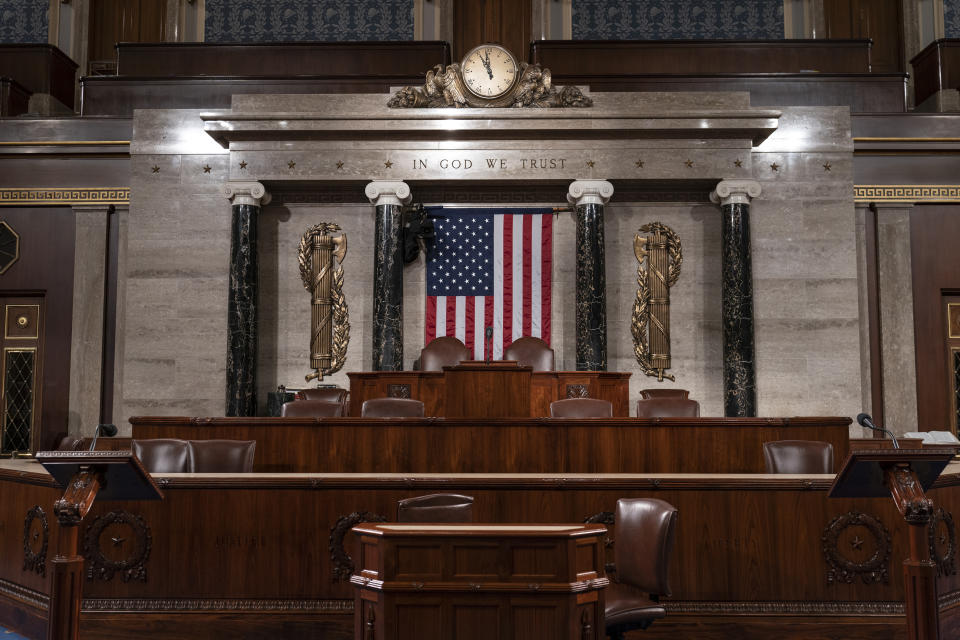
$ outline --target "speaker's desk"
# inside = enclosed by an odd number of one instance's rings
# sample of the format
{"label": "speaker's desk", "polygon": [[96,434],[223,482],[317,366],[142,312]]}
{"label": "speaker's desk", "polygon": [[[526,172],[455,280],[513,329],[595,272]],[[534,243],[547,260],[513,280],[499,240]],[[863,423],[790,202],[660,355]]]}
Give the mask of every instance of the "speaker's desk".
{"label": "speaker's desk", "polygon": [[[485,365],[480,361],[466,363],[440,371],[349,372],[351,400],[350,416],[360,417],[362,403],[367,399],[387,397],[412,398],[424,402],[426,416],[442,417],[548,417],[550,402],[573,397],[586,397],[607,400],[613,404],[613,416],[618,417],[629,417],[629,372],[571,371],[528,372],[529,378],[529,390],[502,387],[510,372],[497,361]],[[447,399],[451,396],[462,399],[473,393],[486,396],[480,403],[461,404],[456,407],[447,407]],[[467,415],[462,407],[478,407],[488,400],[490,405],[480,415]],[[525,391],[528,396],[529,410],[514,411],[509,405],[524,401],[517,395],[522,396]],[[457,390],[447,390],[447,384],[458,384]],[[487,383],[494,388],[479,388]],[[490,370],[485,375],[483,370],[485,366]]]}

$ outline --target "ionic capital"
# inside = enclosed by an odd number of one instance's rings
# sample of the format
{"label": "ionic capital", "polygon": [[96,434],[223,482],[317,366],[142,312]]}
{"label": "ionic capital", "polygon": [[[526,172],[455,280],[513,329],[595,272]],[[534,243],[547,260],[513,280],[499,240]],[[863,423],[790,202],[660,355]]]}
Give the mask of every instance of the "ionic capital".
{"label": "ionic capital", "polygon": [[711,201],[722,206],[733,204],[745,204],[749,205],[752,199],[758,197],[761,193],[761,186],[757,181],[747,180],[723,180],[717,184],[716,188],[710,195]]}
{"label": "ionic capital", "polygon": [[263,206],[268,204],[271,200],[271,196],[266,190],[263,184],[258,182],[226,182],[223,187],[223,195],[229,199],[232,205],[244,205]]}
{"label": "ionic capital", "polygon": [[373,205],[402,205],[410,202],[412,198],[410,188],[404,181],[374,181],[367,184],[365,188],[365,194]]}
{"label": "ionic capital", "polygon": [[574,205],[597,204],[602,205],[609,201],[613,194],[614,190],[613,186],[609,181],[603,180],[576,180],[570,184],[567,196],[567,201]]}

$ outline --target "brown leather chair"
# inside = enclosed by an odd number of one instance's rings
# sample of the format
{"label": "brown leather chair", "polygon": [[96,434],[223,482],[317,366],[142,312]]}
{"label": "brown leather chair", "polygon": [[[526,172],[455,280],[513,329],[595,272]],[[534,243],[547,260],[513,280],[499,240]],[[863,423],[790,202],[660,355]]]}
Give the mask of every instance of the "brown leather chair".
{"label": "brown leather chair", "polygon": [[643,418],[664,417],[698,417],[700,413],[698,402],[687,397],[688,392],[683,390],[655,390],[657,393],[650,394],[650,390],[644,390],[649,394],[646,398],[641,391],[641,398],[637,402],[637,417]]}
{"label": "brown leather chair", "polygon": [[192,466],[191,471],[197,473],[251,473],[253,469],[256,441],[224,440],[190,440],[189,444],[191,452]]}
{"label": "brown leather chair", "polygon": [[553,371],[555,363],[554,352],[541,338],[531,337],[522,337],[512,343],[505,349],[503,359],[516,361],[523,366],[531,366],[534,371]]}
{"label": "brown leather chair", "polygon": [[832,444],[821,441],[783,440],[763,443],[765,463],[767,473],[808,474],[829,474],[834,473],[834,454]]}
{"label": "brown leather chair", "polygon": [[84,449],[82,437],[76,436],[66,435],[59,442],[56,449],[58,451],[83,451]]}
{"label": "brown leather chair", "polygon": [[600,399],[584,398],[569,398],[551,402],[550,407],[550,417],[561,418],[607,418],[612,417],[612,403],[608,401]]}
{"label": "brown leather chair", "polygon": [[678,510],[668,503],[658,499],[618,499],[614,523],[614,550],[616,581],[611,583],[605,593],[605,615],[606,633],[612,640],[623,640],[627,631],[646,628],[657,619],[665,617],[665,609],[659,602],[660,596],[670,596],[669,576],[669,561],[674,542]]}
{"label": "brown leather chair", "polygon": [[442,523],[467,523],[472,522],[472,507],[474,499],[472,497],[458,494],[431,494],[398,501],[397,522]]}
{"label": "brown leather chair", "polygon": [[471,358],[470,350],[457,338],[452,336],[442,336],[433,340],[421,350],[420,361],[420,370],[427,371],[441,371],[444,366],[453,366]]}
{"label": "brown leather chair", "polygon": [[281,417],[340,417],[344,415],[344,405],[340,402],[336,402],[320,400],[296,400],[282,404],[281,409]]}
{"label": "brown leather chair", "polygon": [[328,387],[326,388],[309,388],[300,390],[296,394],[296,400],[318,401],[335,402],[345,404],[349,396],[349,390],[337,387]]}
{"label": "brown leather chair", "polygon": [[405,417],[424,417],[424,406],[423,402],[411,399],[393,398],[375,398],[364,401],[361,410],[361,417],[386,417],[390,418]]}
{"label": "brown leather chair", "polygon": [[146,440],[132,440],[131,445],[132,452],[143,464],[145,469],[151,473],[187,473],[192,471],[192,459],[190,447],[186,440],[174,439],[148,439]]}

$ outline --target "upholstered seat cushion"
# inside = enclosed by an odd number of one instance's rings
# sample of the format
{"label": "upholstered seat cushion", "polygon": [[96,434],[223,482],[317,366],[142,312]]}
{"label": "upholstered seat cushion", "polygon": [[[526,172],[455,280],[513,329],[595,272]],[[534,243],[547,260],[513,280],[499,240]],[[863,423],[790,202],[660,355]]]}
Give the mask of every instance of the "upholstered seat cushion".
{"label": "upholstered seat cushion", "polygon": [[605,590],[605,623],[608,628],[621,625],[638,624],[648,621],[665,617],[666,613],[664,608],[661,604],[651,601],[648,595],[629,585],[612,582]]}

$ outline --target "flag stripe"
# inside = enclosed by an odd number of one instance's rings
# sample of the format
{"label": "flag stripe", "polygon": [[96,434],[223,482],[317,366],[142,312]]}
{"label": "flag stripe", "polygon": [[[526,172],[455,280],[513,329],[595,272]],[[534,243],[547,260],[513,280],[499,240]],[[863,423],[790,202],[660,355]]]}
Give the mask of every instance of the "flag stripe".
{"label": "flag stripe", "polygon": [[522,335],[528,336],[533,335],[531,331],[532,319],[531,288],[532,290],[532,248],[531,244],[532,238],[532,215],[522,215],[523,225],[522,237],[523,245],[523,311],[522,315],[523,327]]}
{"label": "flag stripe", "polygon": [[446,311],[445,315],[446,319],[446,328],[445,335],[456,337],[456,296],[445,296],[446,307]]}
{"label": "flag stripe", "polygon": [[531,222],[530,233],[531,263],[530,292],[530,311],[531,327],[528,335],[542,338],[542,301],[541,297],[542,277],[542,248],[541,244],[542,226],[540,219],[536,219]]}
{"label": "flag stripe", "polygon": [[514,216],[504,216],[502,237],[503,243],[503,271],[502,276],[503,280],[503,310],[502,314],[503,322],[503,347],[508,346],[513,340],[513,322],[514,286],[513,246],[513,230]]}
{"label": "flag stripe", "polygon": [[552,312],[552,295],[551,291],[552,271],[552,238],[553,214],[541,215],[541,235],[539,244],[541,251],[541,257],[538,263],[541,268],[541,294],[538,298],[541,304],[541,320],[542,324],[540,337],[549,344],[551,340]]}
{"label": "flag stripe", "polygon": [[514,216],[512,247],[513,283],[513,291],[511,333],[511,342],[523,336],[523,315],[524,311],[523,300],[524,283],[523,264],[523,233],[522,222],[523,216]]}

